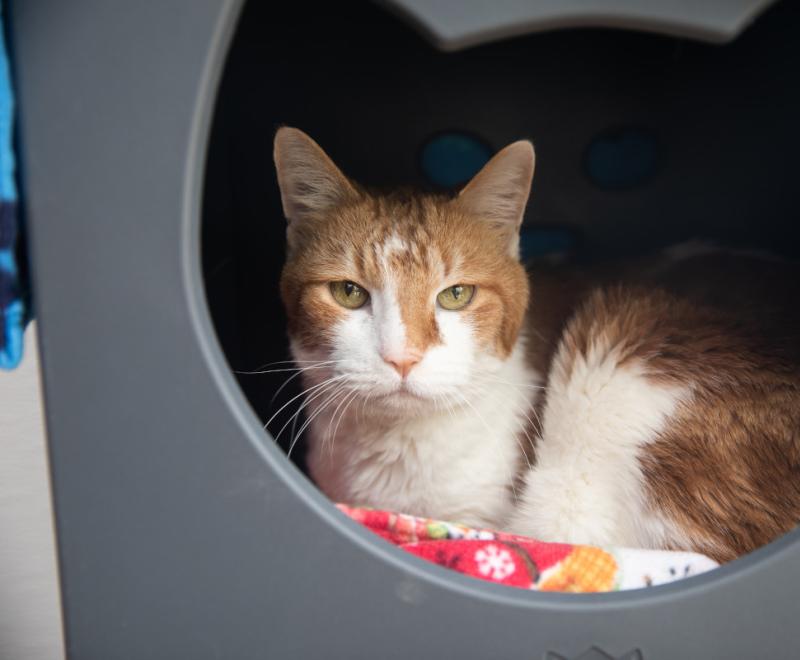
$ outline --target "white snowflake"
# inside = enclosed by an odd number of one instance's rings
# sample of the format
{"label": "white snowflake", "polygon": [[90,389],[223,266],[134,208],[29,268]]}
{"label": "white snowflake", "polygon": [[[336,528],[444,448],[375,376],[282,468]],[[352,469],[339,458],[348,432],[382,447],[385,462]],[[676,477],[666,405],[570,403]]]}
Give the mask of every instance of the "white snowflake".
{"label": "white snowflake", "polygon": [[510,552],[495,545],[489,545],[476,551],[474,558],[481,574],[496,580],[503,580],[515,572],[515,566]]}

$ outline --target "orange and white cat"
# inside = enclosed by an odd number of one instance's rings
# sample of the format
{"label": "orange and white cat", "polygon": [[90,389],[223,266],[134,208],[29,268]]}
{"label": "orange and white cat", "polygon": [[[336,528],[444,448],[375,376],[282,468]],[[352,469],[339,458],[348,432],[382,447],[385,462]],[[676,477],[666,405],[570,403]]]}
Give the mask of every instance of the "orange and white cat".
{"label": "orange and white cat", "polygon": [[372,194],[346,178],[313,140],[297,129],[281,128],[275,137],[275,159],[287,225],[288,254],[281,282],[293,355],[303,373],[310,438],[309,467],[314,480],[331,499],[525,533],[543,540],[700,551],[722,561],[740,555],[792,528],[800,518],[800,321],[785,291],[799,280],[794,266],[785,262],[705,249],[675,251],[631,264],[589,272],[539,268],[527,273],[519,261],[519,230],[533,177],[534,151],[530,142],[517,142],[500,151],[455,198],[412,193]]}

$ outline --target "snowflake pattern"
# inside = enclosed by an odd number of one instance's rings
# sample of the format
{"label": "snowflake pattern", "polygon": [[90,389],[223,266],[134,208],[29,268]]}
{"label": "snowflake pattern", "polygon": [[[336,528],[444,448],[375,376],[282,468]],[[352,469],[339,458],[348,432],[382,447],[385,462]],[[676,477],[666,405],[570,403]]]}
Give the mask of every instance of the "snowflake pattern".
{"label": "snowflake pattern", "polygon": [[481,574],[495,580],[502,580],[508,577],[514,573],[516,566],[509,551],[501,548],[495,545],[488,545],[483,548],[477,550],[474,556],[476,563]]}

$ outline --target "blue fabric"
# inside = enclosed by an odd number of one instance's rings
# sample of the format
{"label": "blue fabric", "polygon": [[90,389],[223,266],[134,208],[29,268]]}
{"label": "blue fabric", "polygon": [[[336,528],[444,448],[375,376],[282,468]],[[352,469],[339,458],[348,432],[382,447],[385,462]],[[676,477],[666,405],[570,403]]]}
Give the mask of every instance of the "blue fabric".
{"label": "blue fabric", "polygon": [[15,255],[18,235],[17,192],[15,180],[15,160],[13,148],[13,132],[14,100],[11,84],[9,65],[4,33],[2,0],[0,0],[0,369],[11,369],[17,366],[22,357],[23,333],[26,316],[25,306],[21,298],[18,271]]}

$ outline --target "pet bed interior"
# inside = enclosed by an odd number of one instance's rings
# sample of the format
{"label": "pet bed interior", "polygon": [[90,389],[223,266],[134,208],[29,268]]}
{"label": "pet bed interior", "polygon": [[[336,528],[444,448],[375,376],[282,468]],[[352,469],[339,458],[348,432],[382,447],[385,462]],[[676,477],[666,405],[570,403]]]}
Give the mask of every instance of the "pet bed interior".
{"label": "pet bed interior", "polygon": [[[467,162],[524,136],[535,140],[537,169],[525,223],[526,232],[557,247],[571,240],[578,260],[590,260],[642,253],[697,237],[794,255],[798,250],[795,171],[800,145],[800,89],[794,82],[800,61],[800,42],[793,36],[800,25],[800,7],[787,1],[772,6],[732,43],[716,45],[671,36],[611,29],[573,29],[531,34],[445,54],[394,14],[370,3],[323,4],[310,11],[298,3],[278,6],[249,2],[242,13],[219,88],[206,169],[202,246],[206,291],[217,333],[230,365],[236,372],[253,372],[288,356],[282,309],[277,292],[285,230],[271,157],[273,133],[282,123],[299,127],[314,137],[350,177],[372,185],[410,184],[434,190],[456,182],[460,173],[438,178],[430,172],[430,149],[449,139],[467,145]],[[238,380],[254,410],[265,421],[297,392],[297,379],[272,398],[289,373],[238,374]],[[273,433],[280,429],[294,409],[290,406],[274,419]],[[292,456],[302,467],[302,439]],[[287,430],[280,439],[285,449],[290,436]]]}

